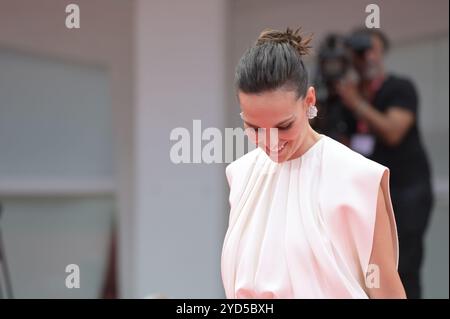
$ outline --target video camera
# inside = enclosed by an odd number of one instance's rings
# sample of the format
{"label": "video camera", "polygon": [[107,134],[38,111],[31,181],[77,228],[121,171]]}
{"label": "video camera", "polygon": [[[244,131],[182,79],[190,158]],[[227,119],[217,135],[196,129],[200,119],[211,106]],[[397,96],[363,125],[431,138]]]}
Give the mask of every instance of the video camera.
{"label": "video camera", "polygon": [[353,70],[352,57],[355,54],[360,56],[364,56],[365,52],[372,47],[370,35],[360,32],[355,32],[348,37],[336,34],[329,34],[322,43],[319,48],[316,72],[316,77],[314,83],[318,105],[321,109],[321,113],[324,117],[319,119],[312,125],[317,129],[326,134],[342,142],[345,137],[351,135],[356,129],[356,120],[353,115],[343,104],[335,89],[336,84],[341,80],[355,73]]}
{"label": "video camera", "polygon": [[347,37],[335,34],[331,34],[327,36],[319,48],[318,61],[318,74],[316,82],[316,86],[324,85],[327,91],[333,91],[334,84],[346,76],[352,67],[352,63],[351,59],[353,53],[359,56],[364,56],[365,52],[370,49],[372,45],[370,35],[362,32],[357,32]]}

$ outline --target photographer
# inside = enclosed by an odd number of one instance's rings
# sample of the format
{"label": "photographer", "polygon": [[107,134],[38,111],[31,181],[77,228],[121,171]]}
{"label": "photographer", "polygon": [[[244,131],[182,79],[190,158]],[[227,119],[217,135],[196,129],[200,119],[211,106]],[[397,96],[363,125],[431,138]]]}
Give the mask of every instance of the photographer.
{"label": "photographer", "polygon": [[353,113],[345,107],[336,89],[336,84],[349,73],[351,62],[347,50],[344,37],[337,34],[329,34],[321,44],[318,53],[317,70],[313,85],[316,89],[317,103],[321,108],[317,117],[311,120],[311,125],[318,131],[348,146],[350,143],[349,137],[356,131],[356,122]]}
{"label": "photographer", "polygon": [[408,298],[421,298],[420,270],[423,258],[423,241],[433,202],[429,162],[423,146],[418,126],[419,109],[417,92],[415,86],[409,79],[386,73],[383,64],[383,58],[389,47],[388,39],[378,29],[362,29],[354,32],[348,40],[348,44],[351,50],[351,60],[359,78],[357,81],[345,79],[338,81],[335,88],[344,106],[353,113],[356,120],[356,132],[350,138],[351,147],[366,156],[388,167],[391,175],[391,194],[398,228],[400,252],[399,270]]}

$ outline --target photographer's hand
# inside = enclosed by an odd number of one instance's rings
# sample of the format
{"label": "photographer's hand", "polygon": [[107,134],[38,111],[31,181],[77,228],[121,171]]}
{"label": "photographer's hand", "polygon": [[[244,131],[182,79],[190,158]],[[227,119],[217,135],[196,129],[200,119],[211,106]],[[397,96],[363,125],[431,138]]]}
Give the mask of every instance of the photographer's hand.
{"label": "photographer's hand", "polygon": [[365,101],[358,91],[358,89],[355,83],[347,80],[339,81],[336,86],[336,90],[340,97],[345,107],[346,107],[352,111],[356,111],[361,104]]}
{"label": "photographer's hand", "polygon": [[363,119],[369,126],[373,132],[383,140],[386,145],[395,146],[400,143],[403,138],[413,124],[415,120],[414,114],[410,111],[395,105],[389,106],[384,113],[379,111],[363,98],[355,84],[349,81],[341,82],[336,86],[336,90],[343,102],[345,106],[355,113],[357,117]]}

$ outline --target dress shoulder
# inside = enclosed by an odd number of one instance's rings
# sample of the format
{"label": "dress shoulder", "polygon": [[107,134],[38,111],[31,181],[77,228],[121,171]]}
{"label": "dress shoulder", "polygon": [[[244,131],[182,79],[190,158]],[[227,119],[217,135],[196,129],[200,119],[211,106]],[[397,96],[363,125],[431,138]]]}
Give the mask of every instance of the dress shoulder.
{"label": "dress shoulder", "polygon": [[367,178],[371,174],[379,175],[389,168],[366,157],[359,153],[351,149],[347,146],[331,138],[328,138],[327,156],[326,160],[331,160],[334,164],[332,165],[340,169],[335,172],[335,173],[353,178]]}
{"label": "dress shoulder", "polygon": [[231,189],[233,179],[239,177],[244,172],[248,169],[255,160],[258,155],[261,151],[260,147],[255,149],[245,154],[239,158],[231,162],[226,166],[225,170],[228,184]]}
{"label": "dress shoulder", "polygon": [[394,240],[393,244],[398,266],[398,241],[397,230],[393,207],[390,192],[390,172],[389,168],[362,155],[351,149],[345,145],[328,137],[329,142],[325,150],[323,157],[323,174],[325,178],[323,185],[323,190],[325,194],[335,194],[332,196],[328,197],[326,201],[332,210],[339,213],[338,215],[349,213],[350,221],[354,227],[353,232],[354,238],[360,258],[360,262],[363,269],[367,269],[371,255],[377,208],[378,190],[382,189],[389,216],[392,232]]}

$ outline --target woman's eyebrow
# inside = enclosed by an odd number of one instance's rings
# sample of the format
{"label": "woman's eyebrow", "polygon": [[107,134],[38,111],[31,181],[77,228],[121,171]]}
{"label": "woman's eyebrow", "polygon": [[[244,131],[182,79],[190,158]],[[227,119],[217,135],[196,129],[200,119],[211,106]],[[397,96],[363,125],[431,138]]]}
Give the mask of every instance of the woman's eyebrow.
{"label": "woman's eyebrow", "polygon": [[[278,126],[280,126],[284,124],[294,118],[295,118],[295,115],[291,115],[290,117],[282,121],[275,125],[275,127]],[[259,126],[255,125],[254,125],[244,120],[244,121],[248,126],[257,127]]]}

